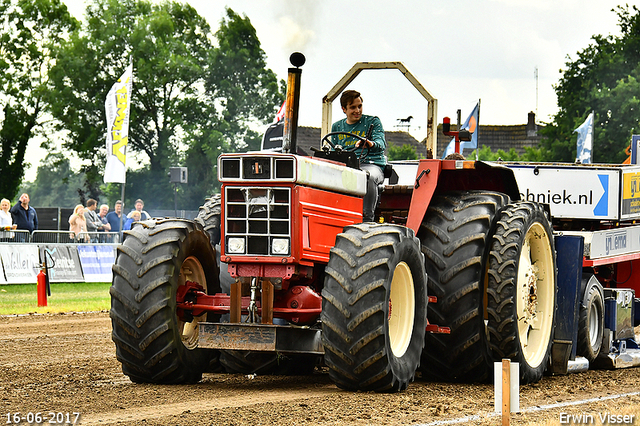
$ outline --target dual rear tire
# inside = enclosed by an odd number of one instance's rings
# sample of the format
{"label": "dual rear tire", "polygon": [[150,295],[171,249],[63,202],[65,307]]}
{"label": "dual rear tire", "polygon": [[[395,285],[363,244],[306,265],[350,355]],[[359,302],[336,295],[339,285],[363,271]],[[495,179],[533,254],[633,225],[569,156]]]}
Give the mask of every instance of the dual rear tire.
{"label": "dual rear tire", "polygon": [[492,192],[467,191],[448,193],[433,199],[419,233],[425,255],[430,295],[436,295],[438,302],[429,306],[428,318],[430,323],[450,328],[450,334],[427,334],[420,368],[426,378],[450,381],[479,382],[492,378],[493,362],[507,357],[520,363],[521,381],[525,383],[539,381],[545,369],[550,355],[556,306],[556,266],[551,226],[545,212],[538,204],[526,202],[511,203],[507,195]]}

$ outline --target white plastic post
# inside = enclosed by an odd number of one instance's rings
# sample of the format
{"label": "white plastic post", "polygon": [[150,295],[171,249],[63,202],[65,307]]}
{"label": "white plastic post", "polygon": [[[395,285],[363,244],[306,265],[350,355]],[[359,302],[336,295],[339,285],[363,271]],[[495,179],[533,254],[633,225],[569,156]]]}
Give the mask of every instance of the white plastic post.
{"label": "white plastic post", "polygon": [[503,413],[503,364],[505,361],[509,363],[508,374],[509,378],[507,382],[508,386],[506,388],[508,407],[507,413],[520,412],[519,403],[519,363],[508,360],[504,360],[501,362],[494,362],[494,411],[497,413]]}

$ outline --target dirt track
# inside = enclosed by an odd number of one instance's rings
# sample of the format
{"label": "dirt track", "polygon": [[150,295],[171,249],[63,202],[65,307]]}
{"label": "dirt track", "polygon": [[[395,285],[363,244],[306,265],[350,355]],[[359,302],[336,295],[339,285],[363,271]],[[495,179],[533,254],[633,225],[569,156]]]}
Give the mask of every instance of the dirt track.
{"label": "dirt track", "polygon": [[[493,385],[468,385],[433,383],[417,380],[404,393],[394,394],[352,393],[339,390],[322,370],[305,377],[266,376],[248,377],[243,375],[209,374],[197,385],[177,386],[136,385],[122,374],[110,336],[111,325],[107,312],[102,313],[0,317],[0,424],[7,424],[7,412],[24,414],[40,412],[81,413],[79,424],[162,425],[336,425],[398,425],[425,424],[474,416],[469,424],[498,425],[501,418],[493,415]],[[540,383],[521,387],[520,406],[524,412],[512,415],[511,424],[560,424],[561,413],[588,414],[600,425],[599,414],[635,414],[634,424],[640,424],[640,394],[607,400],[532,412],[532,407],[640,391],[640,369],[613,371],[593,371],[562,377],[547,377]]]}

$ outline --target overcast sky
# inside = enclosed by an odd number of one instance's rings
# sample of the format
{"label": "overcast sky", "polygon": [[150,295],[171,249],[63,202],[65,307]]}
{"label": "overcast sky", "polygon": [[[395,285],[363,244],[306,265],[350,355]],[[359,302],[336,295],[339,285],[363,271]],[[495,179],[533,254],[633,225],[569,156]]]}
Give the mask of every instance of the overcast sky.
{"label": "overcast sky", "polygon": [[[438,101],[438,123],[445,116],[455,117],[457,109],[461,109],[463,122],[477,102],[481,100],[480,125],[526,124],[528,111],[537,111],[538,122],[549,121],[557,109],[555,92],[551,86],[557,83],[568,56],[575,60],[576,53],[589,45],[593,34],[618,35],[617,16],[611,9],[625,2],[605,0],[370,0],[351,1],[327,0],[188,0],[216,31],[227,7],[250,18],[267,57],[267,64],[281,79],[286,79],[289,55],[296,50],[304,53],[307,59],[302,74],[300,125],[320,127],[322,98],[357,61],[401,61]],[[398,119],[413,116],[411,132],[417,138],[425,137],[426,103],[400,72],[393,70],[363,72],[349,87],[360,91],[363,96],[365,114],[379,115],[386,130],[397,130]],[[80,20],[85,10],[85,0],[62,0]],[[344,117],[338,105],[334,105],[333,120]],[[534,74],[538,69],[537,91]]]}

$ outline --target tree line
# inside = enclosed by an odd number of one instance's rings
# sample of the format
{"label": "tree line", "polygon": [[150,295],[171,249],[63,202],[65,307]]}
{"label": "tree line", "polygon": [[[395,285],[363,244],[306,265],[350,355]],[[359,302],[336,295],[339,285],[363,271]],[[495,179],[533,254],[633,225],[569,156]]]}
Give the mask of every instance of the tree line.
{"label": "tree line", "polygon": [[[216,165],[219,153],[259,148],[261,136],[253,129],[270,122],[284,99],[285,83],[266,67],[266,57],[250,19],[228,9],[216,32],[190,5],[171,1],[159,3],[142,0],[94,0],[88,3],[83,21],[76,20],[60,0],[0,0],[0,14],[3,24],[0,34],[0,77],[2,110],[0,169],[0,196],[15,199],[23,182],[27,142],[41,138],[43,146],[53,153],[41,166],[43,173],[72,172],[65,184],[78,185],[76,201],[91,198],[114,202],[120,195],[120,184],[102,184],[105,155],[106,120],[104,106],[106,94],[132,60],[134,71],[128,151],[129,160],[136,159],[144,166],[127,172],[126,199],[144,198],[148,208],[172,207],[174,194],[168,175],[169,166],[186,166],[189,170],[189,183],[177,186],[180,209],[195,209],[218,187]],[[71,153],[84,161],[81,170],[73,172],[65,161]],[[38,178],[38,183],[53,189],[57,184]],[[28,188],[42,192],[32,184]]]}
{"label": "tree line", "polygon": [[[216,31],[189,5],[171,1],[159,3],[145,0],[90,0],[82,22],[74,18],[60,0],[0,0],[0,177],[0,196],[15,199],[21,190],[35,191],[44,198],[31,197],[38,206],[46,199],[73,204],[91,197],[112,203],[120,196],[120,185],[101,183],[105,157],[105,98],[110,88],[132,60],[134,69],[128,156],[144,165],[127,173],[126,199],[143,198],[150,209],[172,206],[174,193],[167,174],[170,166],[186,166],[189,170],[189,183],[177,185],[180,209],[196,209],[204,198],[218,189],[216,162],[219,153],[258,149],[262,135],[254,130],[271,121],[285,94],[285,83],[266,67],[266,57],[250,20],[228,8]],[[480,158],[538,161],[575,161],[576,129],[592,110],[595,114],[593,162],[616,163],[623,161],[631,135],[639,132],[640,84],[640,14],[636,6],[619,6],[612,11],[618,15],[620,35],[594,35],[587,47],[579,51],[575,59],[568,57],[555,88],[559,110],[543,128],[541,145],[519,156],[515,152],[493,154],[486,146],[480,150]],[[25,152],[28,143],[38,141],[51,153],[39,167],[36,182],[24,184]],[[389,147],[390,158],[416,158],[406,147]],[[75,172],[68,161],[71,154],[83,160],[82,168]]]}

